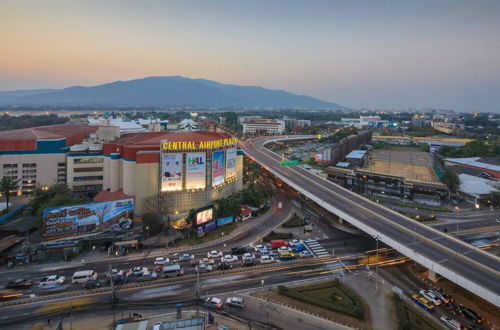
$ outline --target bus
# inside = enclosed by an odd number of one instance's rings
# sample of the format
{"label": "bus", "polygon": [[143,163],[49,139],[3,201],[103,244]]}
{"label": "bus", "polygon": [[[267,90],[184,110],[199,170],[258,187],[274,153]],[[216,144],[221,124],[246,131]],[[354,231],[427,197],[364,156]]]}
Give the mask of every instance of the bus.
{"label": "bus", "polygon": [[418,294],[413,294],[412,297],[412,299],[414,302],[425,310],[429,312],[433,311],[435,307],[432,303],[430,303],[427,299],[422,296]]}

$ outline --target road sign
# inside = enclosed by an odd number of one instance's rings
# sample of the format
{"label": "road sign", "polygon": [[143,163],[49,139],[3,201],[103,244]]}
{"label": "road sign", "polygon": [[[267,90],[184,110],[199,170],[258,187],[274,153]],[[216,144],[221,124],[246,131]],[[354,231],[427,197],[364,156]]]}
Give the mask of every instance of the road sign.
{"label": "road sign", "polygon": [[281,162],[281,166],[298,166],[299,163],[298,160],[294,159],[296,160],[282,160]]}

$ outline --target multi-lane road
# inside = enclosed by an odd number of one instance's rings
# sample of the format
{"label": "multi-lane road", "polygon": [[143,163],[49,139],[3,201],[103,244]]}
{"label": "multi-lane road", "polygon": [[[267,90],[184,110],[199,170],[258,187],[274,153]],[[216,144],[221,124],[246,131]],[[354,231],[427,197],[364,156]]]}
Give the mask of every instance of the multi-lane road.
{"label": "multi-lane road", "polygon": [[362,197],[314,174],[300,167],[281,167],[281,157],[266,148],[265,144],[276,138],[262,137],[241,142],[241,147],[247,156],[251,157],[265,168],[285,182],[291,185],[309,198],[320,200],[325,208],[329,206],[350,218],[355,220],[366,229],[379,233],[385,243],[393,242],[400,250],[413,251],[412,257],[417,256],[429,261],[434,266],[433,270],[454,281],[463,282],[458,284],[475,288],[474,292],[496,305],[500,307],[500,259],[436,230],[421,224]]}

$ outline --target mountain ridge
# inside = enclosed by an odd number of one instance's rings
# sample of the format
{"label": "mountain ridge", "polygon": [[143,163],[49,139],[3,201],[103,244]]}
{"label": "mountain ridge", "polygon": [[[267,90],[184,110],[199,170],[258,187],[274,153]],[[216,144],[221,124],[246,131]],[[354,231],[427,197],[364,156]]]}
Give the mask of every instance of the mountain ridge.
{"label": "mountain ridge", "polygon": [[76,85],[61,89],[47,89],[6,91],[0,92],[0,104],[9,105],[23,105],[40,106],[44,105],[65,106],[155,106],[186,107],[261,107],[265,108],[282,107],[311,108],[344,108],[337,104],[321,100],[305,95],[300,95],[281,90],[268,89],[260,86],[246,86],[230,84],[225,84],[201,78],[192,79],[179,76],[153,76],[123,81],[121,80],[94,86],[80,86]]}

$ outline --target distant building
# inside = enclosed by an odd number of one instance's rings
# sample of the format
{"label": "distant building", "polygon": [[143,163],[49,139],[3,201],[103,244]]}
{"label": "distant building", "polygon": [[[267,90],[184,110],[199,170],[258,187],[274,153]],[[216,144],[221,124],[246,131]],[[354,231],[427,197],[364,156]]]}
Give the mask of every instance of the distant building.
{"label": "distant building", "polygon": [[196,122],[190,119],[183,119],[182,121],[178,123],[177,128],[177,130],[182,131],[196,131],[200,130],[199,124]]}
{"label": "distant building", "polygon": [[293,128],[300,127],[311,126],[311,120],[299,119],[295,119],[284,117],[283,120],[285,122],[285,126],[290,129],[295,129]]}
{"label": "distant building", "polygon": [[[445,166],[451,166],[456,169],[461,168],[466,168],[481,172],[478,176],[488,177],[493,179],[500,180],[500,165],[485,162],[479,157],[472,157],[468,158],[444,158]],[[462,173],[463,171],[458,170]]]}
{"label": "distant building", "polygon": [[256,120],[261,120],[264,118],[261,116],[238,116],[238,124],[242,125],[243,123],[247,123]]}
{"label": "distant building", "polygon": [[345,156],[353,150],[357,149],[362,145],[370,144],[372,139],[372,135],[370,131],[363,131],[345,138],[341,141],[333,145],[331,149],[331,154],[330,161],[335,164],[344,160]]}
{"label": "distant building", "polygon": [[436,136],[432,137],[421,137],[399,136],[389,136],[373,135],[373,142],[383,142],[388,144],[401,145],[409,145],[414,144],[419,145],[423,143],[429,144],[432,147],[450,146],[455,148],[464,146],[467,143],[473,141],[472,139],[452,138],[445,138]]}
{"label": "distant building", "polygon": [[352,150],[346,157],[346,161],[354,167],[360,167],[364,165],[364,163],[367,151],[365,150]]}
{"label": "distant building", "polygon": [[498,187],[498,182],[481,178],[479,177],[466,174],[460,174],[458,176],[460,180],[459,193],[468,200],[473,202],[477,202],[477,200],[483,198],[487,198],[493,193],[497,193],[500,191],[494,186],[497,185]]}
{"label": "distant building", "polygon": [[254,120],[252,121],[243,123],[243,134],[249,134],[254,135],[259,134],[274,135],[282,134],[285,129],[285,123],[281,120]]}

